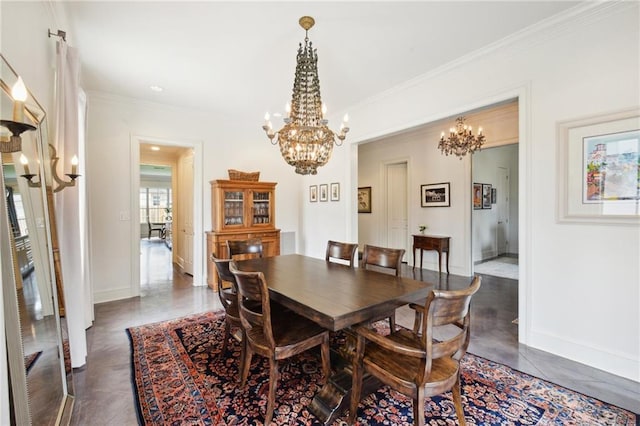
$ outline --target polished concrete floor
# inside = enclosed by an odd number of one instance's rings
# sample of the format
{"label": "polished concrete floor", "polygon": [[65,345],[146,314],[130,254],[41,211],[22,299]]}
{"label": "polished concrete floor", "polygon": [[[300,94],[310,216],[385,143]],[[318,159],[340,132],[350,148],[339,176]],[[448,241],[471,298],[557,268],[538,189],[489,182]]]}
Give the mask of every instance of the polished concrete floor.
{"label": "polished concrete floor", "polygon": [[[165,320],[203,311],[221,309],[217,294],[206,287],[193,287],[189,276],[175,270],[170,264],[171,254],[160,239],[153,239],[149,241],[143,240],[141,261],[142,297],[95,305],[95,324],[87,332],[89,352],[86,367],[74,371],[76,395],[72,425],[133,425],[137,423],[131,380],[131,358],[129,341],[125,331],[128,327]],[[482,287],[472,302],[472,335],[469,352],[510,366],[519,370],[627,409],[640,414],[640,384],[519,344],[517,338],[517,326],[512,321],[517,318],[517,281],[483,275]],[[471,278],[442,274],[426,270],[414,270],[404,264],[403,275],[434,283],[441,288],[460,288],[468,285]],[[397,311],[398,324],[412,326],[413,316],[407,307]]]}

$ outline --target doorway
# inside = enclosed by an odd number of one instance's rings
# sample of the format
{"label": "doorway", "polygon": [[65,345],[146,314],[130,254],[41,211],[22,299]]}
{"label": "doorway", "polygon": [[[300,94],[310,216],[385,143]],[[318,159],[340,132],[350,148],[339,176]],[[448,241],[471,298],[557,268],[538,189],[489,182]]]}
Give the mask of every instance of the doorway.
{"label": "doorway", "polygon": [[[172,187],[173,175],[173,167],[169,164],[164,165],[154,164],[140,164],[139,171],[140,186],[139,207],[140,237],[140,283],[142,291],[153,291],[158,284],[171,280],[173,273],[172,240],[173,193]],[[153,145],[141,144],[141,163],[149,161],[146,152],[150,151]],[[165,159],[164,163],[171,163]]]}
{"label": "doorway", "polygon": [[483,188],[490,184],[491,204],[483,204],[482,209],[473,209],[472,214],[472,252],[474,273],[478,273],[517,280],[519,278],[518,251],[518,144],[513,144],[485,149],[473,155],[472,162],[472,180],[474,185],[481,184]]}
{"label": "doorway", "polygon": [[[133,253],[141,254],[140,236],[144,236],[147,246],[149,241],[159,243],[157,248],[165,250],[163,255],[144,253],[146,261],[160,262],[159,266],[141,265],[142,258],[136,255],[132,262],[132,293],[140,296],[140,288],[143,281],[141,274],[147,268],[153,268],[152,281],[157,278],[160,283],[177,272],[193,276],[193,285],[204,285],[204,263],[201,258],[204,248],[204,238],[198,239],[193,236],[202,234],[202,199],[194,195],[202,193],[202,185],[201,181],[202,171],[200,162],[202,147],[200,142],[167,141],[144,137],[133,137],[131,148],[132,164],[138,169],[142,163],[156,167],[165,167],[170,169],[170,206],[168,210],[163,209],[163,225],[160,230],[151,232],[151,237],[141,234],[140,225],[135,220],[135,248]],[[139,170],[136,170],[132,198],[132,211],[139,211],[141,206],[140,191],[144,186]],[[163,270],[167,272],[153,278],[157,273]],[[168,266],[161,266],[166,257]]]}

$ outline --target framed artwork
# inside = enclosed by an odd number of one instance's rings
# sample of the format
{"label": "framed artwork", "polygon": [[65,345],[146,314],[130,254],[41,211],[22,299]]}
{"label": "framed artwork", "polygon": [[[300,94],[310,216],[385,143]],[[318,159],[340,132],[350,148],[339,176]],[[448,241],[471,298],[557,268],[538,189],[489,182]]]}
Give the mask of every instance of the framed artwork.
{"label": "framed artwork", "polygon": [[559,182],[558,191],[558,222],[584,222],[640,225],[640,109],[634,108],[613,113],[558,123],[557,127],[558,171]]}
{"label": "framed artwork", "polygon": [[319,185],[319,199],[321,202],[325,202],[328,201],[328,185],[326,184],[323,184]]}
{"label": "framed artwork", "polygon": [[497,202],[497,190],[496,188],[492,188],[491,191],[491,204],[496,204]]}
{"label": "framed artwork", "polygon": [[428,184],[421,185],[421,207],[450,207],[450,182],[446,183]]}
{"label": "framed artwork", "polygon": [[312,202],[317,202],[318,200],[318,198],[317,185],[311,185],[309,188],[309,201]]}
{"label": "framed artwork", "polygon": [[474,183],[473,186],[472,196],[473,198],[473,206],[474,210],[477,209],[482,209],[482,184],[480,183]]}
{"label": "framed artwork", "polygon": [[371,187],[360,187],[357,192],[358,206],[358,213],[371,213]]}
{"label": "framed artwork", "polygon": [[330,190],[331,196],[330,194],[331,200],[332,201],[339,201],[340,197],[340,187],[339,183],[331,183]]}
{"label": "framed artwork", "polygon": [[490,184],[482,184],[482,209],[491,209],[491,205],[492,185]]}

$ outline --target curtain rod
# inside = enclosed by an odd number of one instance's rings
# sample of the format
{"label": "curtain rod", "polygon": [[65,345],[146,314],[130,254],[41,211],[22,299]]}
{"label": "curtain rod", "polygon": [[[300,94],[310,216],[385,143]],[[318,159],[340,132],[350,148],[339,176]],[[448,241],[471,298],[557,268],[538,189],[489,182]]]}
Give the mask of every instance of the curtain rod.
{"label": "curtain rod", "polygon": [[50,29],[48,29],[48,37],[51,38],[51,36],[58,37],[60,37],[65,43],[66,41],[66,32],[61,30],[57,30],[57,33],[52,33]]}

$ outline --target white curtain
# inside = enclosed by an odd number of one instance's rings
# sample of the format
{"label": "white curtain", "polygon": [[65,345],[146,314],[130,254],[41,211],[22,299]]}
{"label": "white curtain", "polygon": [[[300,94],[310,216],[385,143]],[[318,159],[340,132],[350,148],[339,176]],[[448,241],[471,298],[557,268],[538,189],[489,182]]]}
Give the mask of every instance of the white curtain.
{"label": "white curtain", "polygon": [[[88,265],[86,254],[87,235],[86,216],[86,198],[81,192],[86,187],[81,176],[74,187],[68,187],[55,194],[55,209],[62,269],[62,279],[64,286],[65,307],[70,347],[71,360],[73,369],[86,364],[87,349],[85,328],[92,318],[87,319],[87,292],[90,287]],[[72,156],[77,155],[79,159],[78,173],[83,175],[84,147],[79,144],[84,142],[84,123],[80,121],[80,117],[84,117],[84,112],[80,113],[79,106],[81,91],[79,84],[79,61],[77,49],[68,46],[60,40],[57,44],[55,110],[55,145],[60,159],[57,172],[61,177],[70,170]]]}

